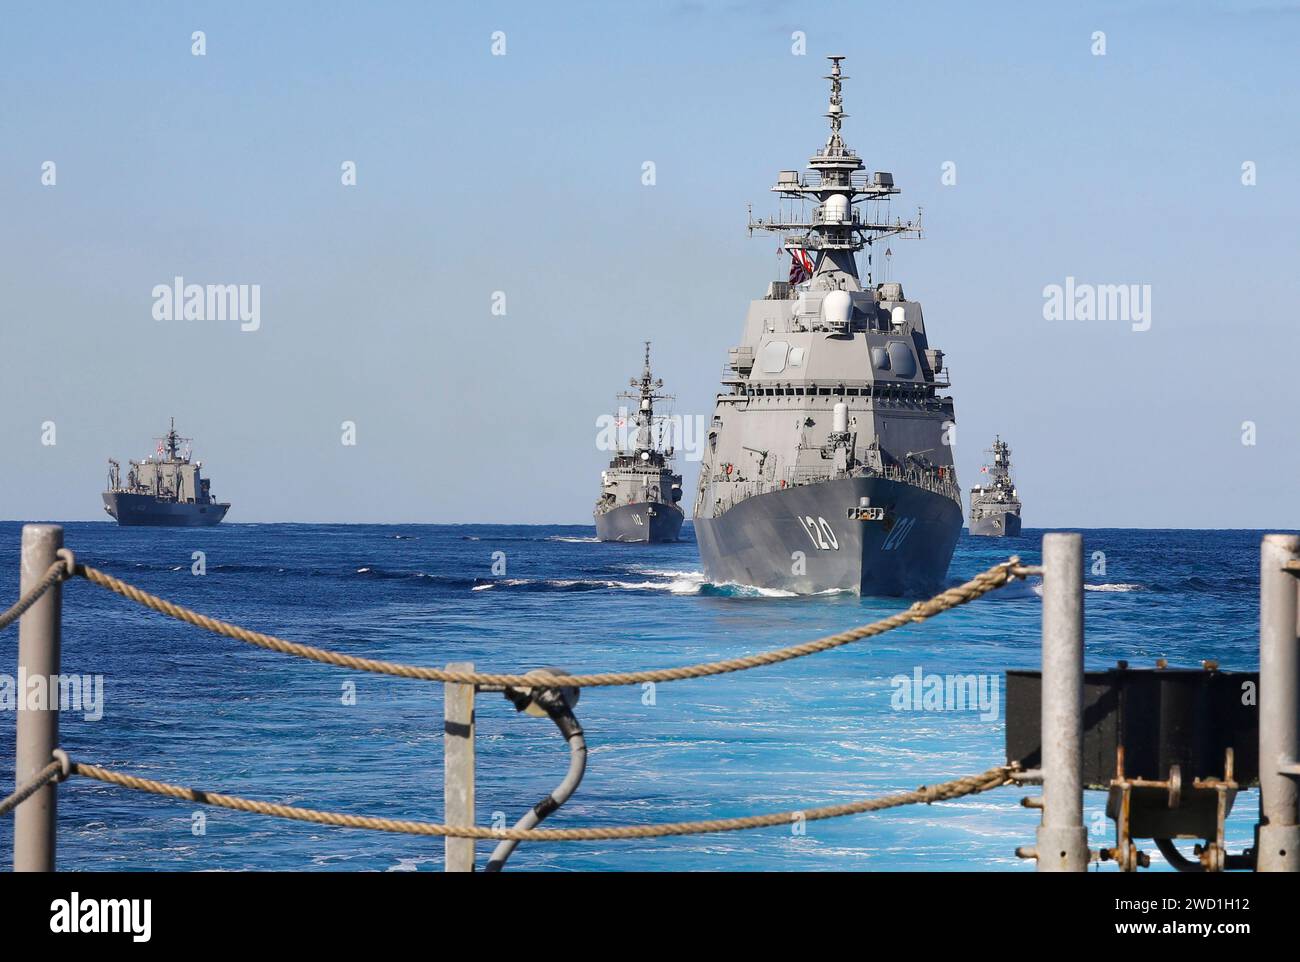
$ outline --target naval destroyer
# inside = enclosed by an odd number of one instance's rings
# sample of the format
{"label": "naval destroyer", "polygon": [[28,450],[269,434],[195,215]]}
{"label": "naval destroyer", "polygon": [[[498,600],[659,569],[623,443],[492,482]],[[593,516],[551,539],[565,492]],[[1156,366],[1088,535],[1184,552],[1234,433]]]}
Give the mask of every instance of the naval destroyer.
{"label": "naval destroyer", "polygon": [[[841,56],[830,58],[829,139],[810,159],[807,172],[781,171],[773,188],[782,212],[769,219],[750,219],[749,229],[776,232],[791,258],[789,279],[770,283],[765,297],[751,302],[740,344],[731,349],[706,441],[694,514],[695,530],[706,578],[806,593],[846,589],[863,594],[910,595],[929,593],[943,583],[963,521],[950,444],[954,410],[942,353],[929,343],[920,303],[907,299],[899,282],[873,282],[872,245],[892,235],[920,236],[920,222],[889,217],[888,202],[898,191],[889,172],[866,173],[863,161],[842,140]],[[865,251],[865,282],[856,255]]]}
{"label": "naval destroyer", "polygon": [[971,535],[988,536],[1019,536],[1021,529],[1021,503],[1011,475],[1010,450],[1007,444],[996,436],[991,452],[991,463],[982,468],[982,472],[989,475],[988,483],[974,486],[971,491],[969,530]]}
{"label": "naval destroyer", "polygon": [[636,429],[628,452],[617,451],[601,478],[601,492],[593,512],[598,540],[622,542],[665,542],[677,540],[685,516],[678,503],[682,496],[682,477],[672,471],[673,450],[656,444],[653,436],[655,424],[654,402],[671,398],[657,392],[663,387],[663,380],[653,378],[650,366],[650,343],[646,342],[642,377],[629,380],[636,393],[621,393],[619,397],[637,401],[637,408],[632,423]]}
{"label": "naval destroyer", "polygon": [[126,481],[122,483],[119,462],[109,459],[108,490],[102,494],[105,511],[122,526],[209,526],[218,524],[230,509],[230,504],[217,502],[211,495],[210,481],[201,477],[202,463],[190,460],[190,439],[178,436],[172,418],[169,432],[158,440],[156,454],[141,461],[130,461]]}

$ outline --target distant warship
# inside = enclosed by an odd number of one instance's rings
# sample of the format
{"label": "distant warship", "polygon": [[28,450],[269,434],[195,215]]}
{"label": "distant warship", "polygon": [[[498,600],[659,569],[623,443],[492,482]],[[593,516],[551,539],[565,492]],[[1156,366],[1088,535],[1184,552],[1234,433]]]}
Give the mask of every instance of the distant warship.
{"label": "distant warship", "polygon": [[989,483],[985,485],[976,485],[971,490],[969,530],[971,535],[988,536],[1018,536],[1021,531],[1021,503],[1010,473],[1010,448],[996,436],[991,453],[993,462],[981,470],[989,475]]}
{"label": "distant warship", "polygon": [[109,459],[108,489],[103,495],[105,511],[123,526],[209,526],[218,524],[230,508],[230,503],[218,503],[211,496],[210,481],[200,477],[201,462],[190,461],[190,439],[178,437],[172,418],[169,432],[158,440],[156,455],[141,461],[130,461],[125,485],[121,482],[119,462]]}
{"label": "distant warship", "polygon": [[683,512],[678,503],[682,497],[681,476],[673,473],[671,465],[672,448],[661,450],[654,442],[654,402],[671,397],[657,393],[664,381],[652,377],[650,365],[650,344],[646,341],[644,367],[641,379],[631,378],[630,385],[638,391],[618,395],[639,402],[633,422],[635,429],[631,452],[617,452],[601,476],[601,493],[595,507],[594,516],[598,539],[602,541],[631,542],[665,542],[677,540],[684,518]]}
{"label": "distant warship", "polygon": [[[774,188],[782,211],[776,218],[750,220],[749,229],[777,232],[792,260],[788,281],[772,281],[764,298],[750,303],[742,341],[732,350],[707,436],[693,520],[707,578],[809,594],[832,589],[889,595],[929,593],[943,583],[963,521],[947,428],[955,418],[942,352],[929,346],[920,304],[905,298],[901,283],[872,283],[871,245],[890,235],[920,235],[920,222],[889,218],[888,199],[897,192],[890,172],[866,173],[861,159],[842,141],[841,60],[835,55],[830,73],[829,138],[809,161],[810,171],[781,170]],[[855,254],[866,249],[866,282],[862,284]],[[887,139],[887,128],[876,123],[871,130]],[[811,218],[796,208],[812,203]]]}

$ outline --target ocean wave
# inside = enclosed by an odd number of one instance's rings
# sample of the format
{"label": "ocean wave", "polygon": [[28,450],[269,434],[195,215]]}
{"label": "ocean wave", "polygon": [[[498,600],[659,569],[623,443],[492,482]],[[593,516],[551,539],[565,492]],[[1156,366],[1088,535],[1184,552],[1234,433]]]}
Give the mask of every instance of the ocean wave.
{"label": "ocean wave", "polygon": [[608,590],[635,591],[664,591],[675,594],[698,594],[702,584],[702,575],[698,575],[698,581],[691,578],[680,578],[669,581],[644,581],[638,582],[609,579],[503,579],[475,585],[472,590],[476,591],[497,588],[507,588],[516,590],[546,592],[570,592]]}
{"label": "ocean wave", "polygon": [[[1142,592],[1151,590],[1147,586],[1131,583],[1113,583],[1091,584],[1084,583],[1085,591],[1112,593]],[[1033,584],[1032,589],[1035,594],[1041,597],[1043,593],[1042,582]]]}
{"label": "ocean wave", "polygon": [[[788,598],[801,597],[798,593],[789,590],[758,587],[731,582],[714,583],[707,581],[702,572],[683,570],[675,571],[636,572],[658,577],[662,580],[580,579],[503,579],[476,584],[472,590],[477,591],[499,588],[527,592],[576,592],[595,591],[662,592],[674,595],[696,595],[712,597],[755,598]],[[820,597],[846,593],[850,593],[849,589],[829,589],[810,597]]]}
{"label": "ocean wave", "polygon": [[355,569],[354,575],[367,579],[401,581],[407,581],[433,587],[470,587],[480,583],[481,579],[456,575],[438,575],[416,570],[406,570],[377,568],[369,566],[363,566]]}
{"label": "ocean wave", "polygon": [[773,589],[741,584],[733,582],[724,582],[716,583],[706,582],[701,585],[700,594],[723,597],[768,598],[791,598],[800,596],[795,592],[783,589]]}
{"label": "ocean wave", "polygon": [[635,573],[659,577],[676,578],[703,578],[702,573],[696,569],[668,569],[656,568],[638,565],[632,565],[626,569]]}
{"label": "ocean wave", "polygon": [[490,581],[480,584],[474,584],[470,590],[475,591],[489,590],[499,586],[510,587],[519,586],[529,583],[523,579],[506,579],[498,581]]}
{"label": "ocean wave", "polygon": [[[504,542],[535,542],[586,543],[598,543],[598,538],[590,536],[549,535],[545,536],[531,535],[494,535],[485,539],[493,543]],[[485,540],[483,536],[461,535],[461,540],[479,542]]]}
{"label": "ocean wave", "polygon": [[[668,589],[676,594],[700,594],[733,597],[767,597],[784,598],[801,596],[796,592],[780,589],[761,588],[733,582],[708,582],[703,573],[697,570],[652,568],[643,566],[632,566],[628,570],[640,574],[669,579]],[[853,593],[852,588],[831,588],[815,593],[809,597],[825,597]]]}

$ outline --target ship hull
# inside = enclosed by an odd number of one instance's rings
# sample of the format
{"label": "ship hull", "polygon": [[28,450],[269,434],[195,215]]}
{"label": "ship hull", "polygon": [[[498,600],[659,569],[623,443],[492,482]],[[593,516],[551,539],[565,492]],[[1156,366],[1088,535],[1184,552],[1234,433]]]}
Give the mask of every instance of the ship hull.
{"label": "ship hull", "polygon": [[638,543],[657,543],[677,541],[685,517],[680,507],[670,504],[646,502],[642,503],[622,505],[594,516],[598,541]]}
{"label": "ship hull", "polygon": [[122,526],[202,527],[220,524],[231,505],[218,503],[201,504],[162,501],[150,495],[121,492],[104,492],[103,497],[106,512]]}
{"label": "ship hull", "polygon": [[[695,518],[695,531],[706,576],[712,583],[734,583],[810,594],[833,590],[854,591],[862,595],[923,596],[942,588],[962,524],[961,510],[954,500],[905,483],[879,478],[849,478],[798,486],[749,497],[716,518]],[[867,496],[872,506],[885,508],[887,522],[849,520],[846,513]]]}
{"label": "ship hull", "polygon": [[1018,537],[1021,532],[1021,519],[1019,515],[1009,512],[1002,512],[983,517],[970,523],[970,529],[969,533],[973,536],[998,537]]}

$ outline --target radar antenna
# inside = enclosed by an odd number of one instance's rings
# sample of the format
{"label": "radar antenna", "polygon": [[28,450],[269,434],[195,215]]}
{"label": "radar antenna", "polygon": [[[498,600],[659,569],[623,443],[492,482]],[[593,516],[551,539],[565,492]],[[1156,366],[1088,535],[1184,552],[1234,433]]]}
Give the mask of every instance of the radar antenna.
{"label": "radar antenna", "polygon": [[660,400],[675,400],[673,395],[659,393],[664,383],[661,378],[657,379],[653,377],[650,364],[650,341],[645,341],[643,372],[640,378],[632,377],[629,382],[630,387],[637,389],[635,393],[629,392],[621,392],[618,397],[638,401],[638,407],[635,417],[637,427],[636,448],[638,452],[652,450],[652,433],[655,416],[654,411],[654,402]]}
{"label": "radar antenna", "polygon": [[179,436],[175,430],[174,417],[171,417],[169,432],[158,439],[160,443],[160,454],[165,455],[165,460],[172,461],[180,460],[189,461],[188,451],[185,457],[180,457],[180,448],[182,443],[191,444],[193,439]]}
{"label": "radar antenna", "polygon": [[[796,266],[807,264],[806,253],[819,254],[814,270],[792,270],[792,280],[833,272],[851,277],[857,287],[859,275],[853,255],[884,235],[922,236],[920,215],[913,219],[890,218],[887,206],[882,216],[879,202],[899,193],[891,173],[880,171],[867,174],[863,160],[843,142],[841,130],[844,117],[842,84],[847,78],[841,70],[842,55],[829,56],[832,66],[826,77],[832,86],[826,115],[831,127],[826,145],[809,159],[807,175],[794,170],[781,171],[773,190],[781,200],[810,201],[817,205],[810,220],[779,215],[771,218],[748,218],[749,233],[758,230],[784,234],[781,245],[796,258]],[[838,279],[829,278],[831,288],[844,286]],[[858,209],[865,203],[869,209]]]}
{"label": "radar antenna", "polygon": [[849,78],[841,75],[841,61],[846,58],[840,54],[827,57],[833,65],[830,73],[823,78],[831,81],[831,92],[828,113],[824,115],[830,120],[831,133],[827,143],[827,149],[844,149],[840,133],[842,119],[849,116],[843,112],[842,105],[841,81]]}

